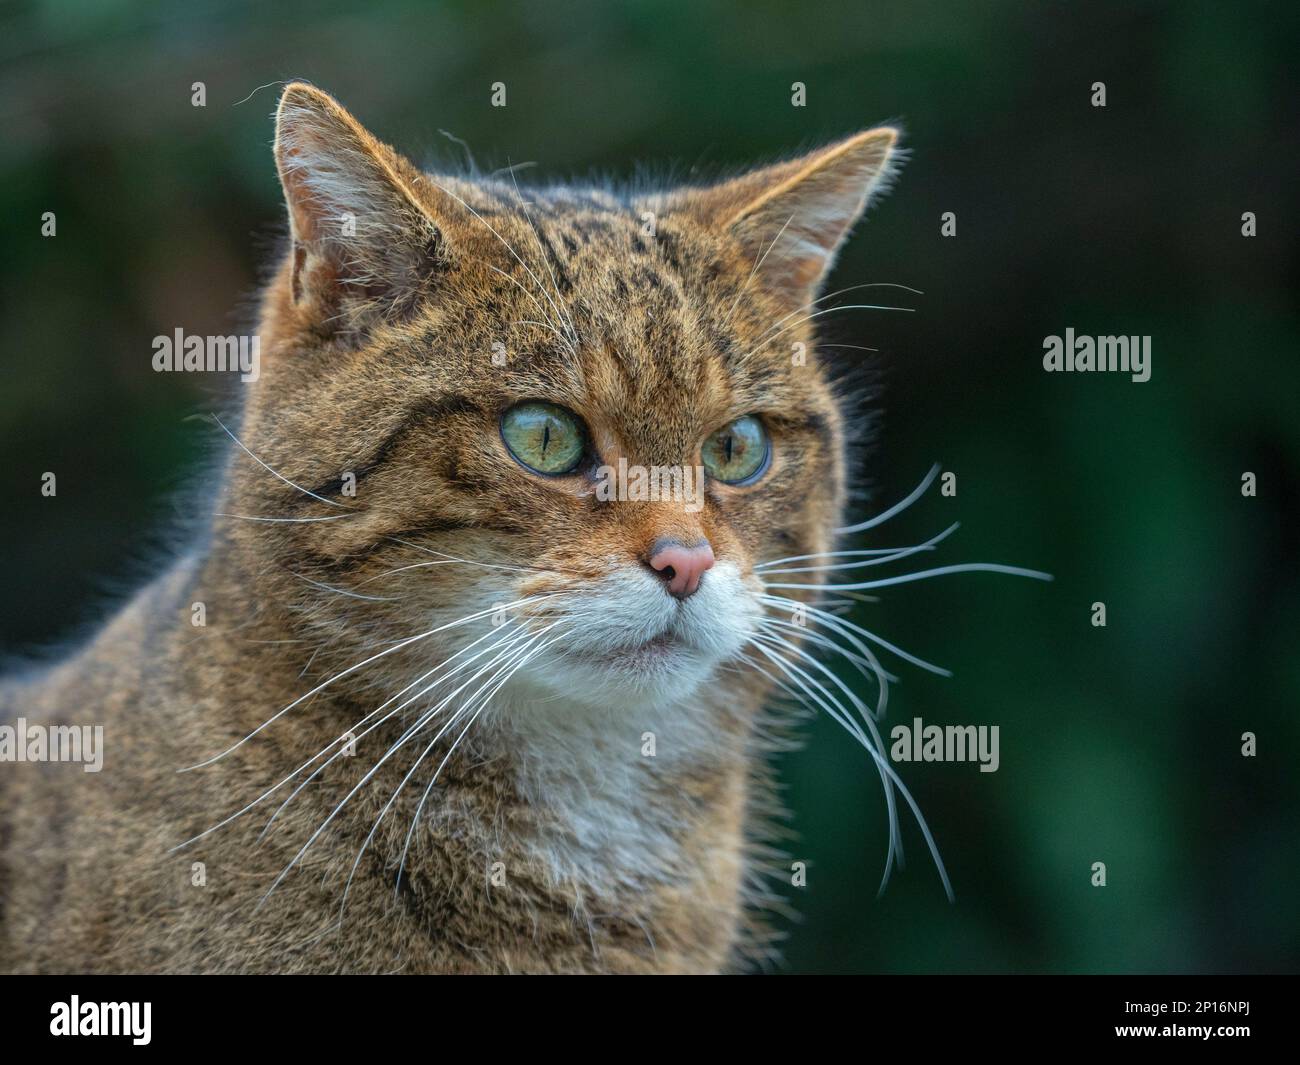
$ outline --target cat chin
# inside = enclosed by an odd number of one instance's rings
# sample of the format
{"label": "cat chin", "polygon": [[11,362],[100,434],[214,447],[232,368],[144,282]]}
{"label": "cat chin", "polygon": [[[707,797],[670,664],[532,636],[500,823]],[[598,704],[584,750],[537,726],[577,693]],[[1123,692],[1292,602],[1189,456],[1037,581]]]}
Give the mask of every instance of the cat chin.
{"label": "cat chin", "polygon": [[711,655],[677,643],[652,641],[649,645],[637,649],[594,653],[572,653],[554,656],[531,671],[526,683],[527,689],[516,693],[527,698],[528,688],[534,693],[537,713],[566,712],[566,708],[582,707],[599,714],[613,714],[664,707],[692,699],[703,684],[713,676],[717,665]]}

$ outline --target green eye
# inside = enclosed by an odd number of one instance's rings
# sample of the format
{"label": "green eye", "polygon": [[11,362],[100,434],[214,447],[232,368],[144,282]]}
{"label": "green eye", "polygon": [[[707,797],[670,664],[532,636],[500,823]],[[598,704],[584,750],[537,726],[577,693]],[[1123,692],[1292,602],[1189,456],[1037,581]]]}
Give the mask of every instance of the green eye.
{"label": "green eye", "polygon": [[706,471],[714,478],[727,484],[740,484],[755,480],[766,469],[771,450],[768,436],[761,422],[756,417],[745,415],[711,435],[702,448],[702,460]]}
{"label": "green eye", "polygon": [[555,405],[539,402],[525,402],[507,410],[501,418],[501,435],[512,456],[522,464],[536,472],[548,475],[560,475],[573,472],[579,464],[585,451],[586,436],[582,421],[573,413]]}

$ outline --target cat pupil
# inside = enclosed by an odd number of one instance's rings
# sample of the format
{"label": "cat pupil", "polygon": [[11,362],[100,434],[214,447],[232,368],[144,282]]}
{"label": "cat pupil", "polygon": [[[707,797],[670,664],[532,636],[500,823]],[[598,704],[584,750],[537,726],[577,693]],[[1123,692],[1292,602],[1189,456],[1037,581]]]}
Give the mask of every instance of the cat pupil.
{"label": "cat pupil", "polygon": [[544,426],[542,448],[543,455],[549,445],[549,425]]}
{"label": "cat pupil", "polygon": [[726,459],[729,464],[732,461],[733,455],[733,437],[729,434],[727,435],[725,445],[726,455]]}

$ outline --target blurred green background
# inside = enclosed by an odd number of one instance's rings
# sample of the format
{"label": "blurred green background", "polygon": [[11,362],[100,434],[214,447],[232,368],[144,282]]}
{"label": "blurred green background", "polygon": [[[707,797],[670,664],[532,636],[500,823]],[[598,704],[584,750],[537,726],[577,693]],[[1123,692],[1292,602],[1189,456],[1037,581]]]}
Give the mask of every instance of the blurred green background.
{"label": "blurred green background", "polygon": [[[919,288],[914,314],[844,313],[828,320],[835,342],[876,347],[877,400],[857,416],[879,422],[860,480],[882,504],[902,497],[936,459],[959,476],[955,499],[932,493],[869,542],[914,543],[960,518],[964,528],[927,562],[1002,561],[1053,571],[1054,585],[976,574],[888,589],[856,620],[956,673],[947,681],[903,665],[887,722],[999,724],[1001,770],[940,763],[899,767],[933,827],[958,895],[949,906],[914,825],[906,821],[909,868],[875,899],[888,834],[877,778],[865,756],[827,720],[810,724],[804,749],[779,759],[795,837],[786,849],[809,865],[807,888],[787,890],[799,919],[785,920],[784,971],[1294,971],[1300,951],[1297,767],[1300,756],[1300,594],[1297,260],[1297,5],[1092,3],[594,3],[153,4],[117,2],[6,3],[0,33],[0,230],[3,234],[0,514],[7,567],[0,650],[16,654],[71,633],[163,546],[178,485],[192,485],[212,436],[186,415],[212,409],[214,397],[190,377],[150,372],[151,337],[176,328],[212,335],[236,330],[282,227],[269,120],[279,80],[302,76],[333,92],[379,135],[426,163],[458,157],[439,129],[465,139],[485,168],[532,160],[546,179],[670,162],[689,176],[791,151],[887,119],[903,121],[912,159],[843,256],[831,284],[886,280]],[[1080,333],[1152,335],[1153,379],[1043,373],[1042,339],[1070,326]],[[38,495],[42,471],[59,472],[57,498]],[[488,106],[493,81],[508,84],[508,107]],[[1092,862],[1107,862],[1108,887],[1089,886]],[[1259,735],[1259,757],[1240,756],[1245,730]],[[44,211],[57,212],[57,238],[40,237]],[[1258,497],[1241,497],[1242,472],[1258,475]],[[1108,627],[1090,625],[1092,602],[1107,603]],[[958,236],[940,236],[942,212],[957,213]],[[1090,107],[1092,82],[1106,82],[1107,107]],[[191,107],[192,82],[206,82],[207,108]],[[807,84],[807,107],[790,106],[793,81]],[[1258,236],[1241,236],[1242,212],[1256,212]]]}

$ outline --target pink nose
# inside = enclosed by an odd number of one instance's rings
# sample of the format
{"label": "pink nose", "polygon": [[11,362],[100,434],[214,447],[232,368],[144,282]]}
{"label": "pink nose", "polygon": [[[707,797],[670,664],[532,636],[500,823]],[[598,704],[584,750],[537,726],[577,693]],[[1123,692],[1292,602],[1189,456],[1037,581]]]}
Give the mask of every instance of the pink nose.
{"label": "pink nose", "polygon": [[660,540],[652,546],[648,563],[667,583],[667,588],[671,595],[684,601],[698,589],[704,573],[713,566],[715,559],[710,545],[706,540],[689,547],[674,540]]}

